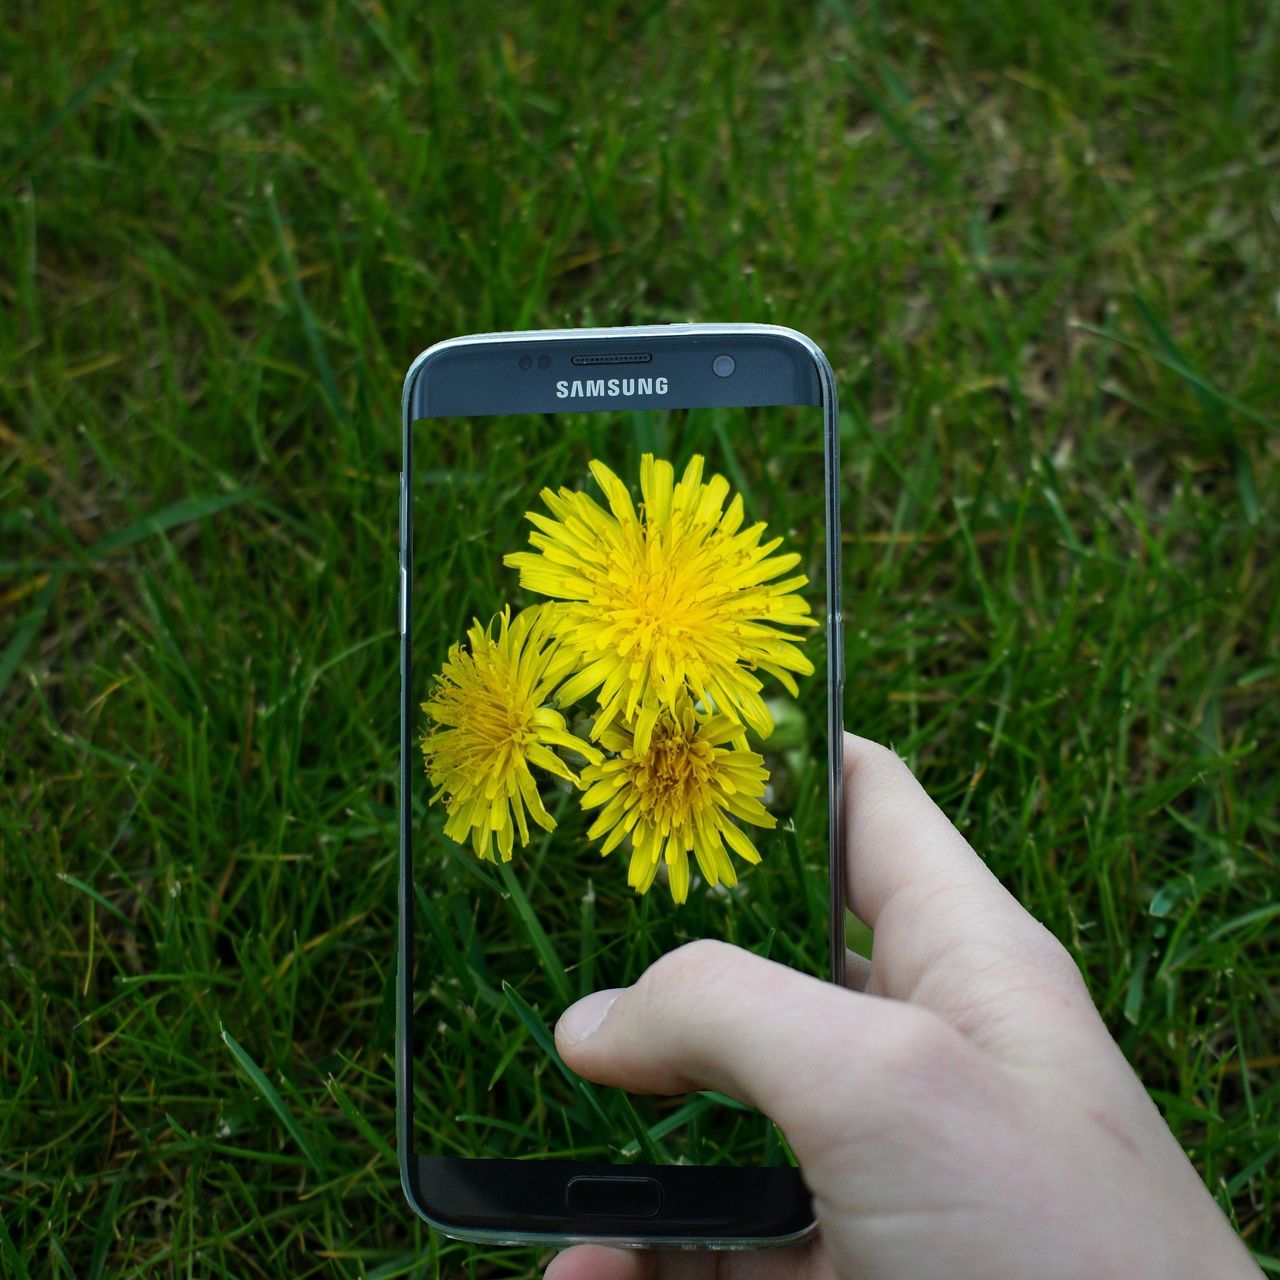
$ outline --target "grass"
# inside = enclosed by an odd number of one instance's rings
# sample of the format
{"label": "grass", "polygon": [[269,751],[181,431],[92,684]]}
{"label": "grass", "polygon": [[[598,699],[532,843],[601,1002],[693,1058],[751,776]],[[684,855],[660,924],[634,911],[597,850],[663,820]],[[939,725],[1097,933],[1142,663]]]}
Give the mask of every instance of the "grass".
{"label": "grass", "polygon": [[403,1206],[391,1153],[396,721],[395,550],[398,394],[404,367],[431,340],[483,328],[700,319],[779,320],[814,334],[840,372],[850,728],[896,744],[1002,878],[1073,950],[1110,1025],[1218,1198],[1269,1270],[1276,1272],[1280,1086],[1277,1076],[1278,547],[1276,0],[1055,6],[868,3],[509,7],[347,2],[303,7],[195,3],[170,12],[103,0],[21,7],[0,33],[0,928],[6,974],[0,989],[0,1257],[15,1276],[528,1276],[537,1256],[432,1240]]}

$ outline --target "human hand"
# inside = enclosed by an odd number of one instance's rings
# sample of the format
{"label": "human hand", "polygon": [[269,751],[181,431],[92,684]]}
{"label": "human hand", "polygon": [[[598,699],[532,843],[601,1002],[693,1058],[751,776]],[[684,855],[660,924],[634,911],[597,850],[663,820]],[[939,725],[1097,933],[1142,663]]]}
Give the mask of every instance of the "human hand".
{"label": "human hand", "polygon": [[849,956],[848,991],[713,940],[698,940],[661,958],[630,989],[597,992],[569,1008],[556,1027],[557,1047],[570,1067],[590,1080],[646,1094],[716,1089],[759,1107],[781,1125],[813,1194],[821,1236],[801,1247],[745,1253],[656,1253],[578,1246],[559,1254],[546,1271],[547,1280],[783,1280],[931,1280],[1063,1280],[1082,1277],[1257,1277],[1259,1273],[1103,1025],[1069,954],[1007,892],[891,751],[846,733],[844,773],[848,906],[875,931],[872,961]]}

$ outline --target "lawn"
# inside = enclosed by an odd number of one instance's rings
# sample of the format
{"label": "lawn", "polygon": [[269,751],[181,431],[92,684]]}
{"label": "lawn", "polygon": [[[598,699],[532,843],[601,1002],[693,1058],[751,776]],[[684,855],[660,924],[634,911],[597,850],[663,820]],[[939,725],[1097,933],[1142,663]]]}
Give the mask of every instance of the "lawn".
{"label": "lawn", "polygon": [[[529,1276],[539,1256],[434,1240],[403,1204],[391,1145],[398,667],[395,552],[400,380],[412,356],[438,338],[482,329],[696,319],[778,321],[811,333],[836,366],[840,390],[847,655],[846,724],[899,749],[1001,878],[1071,949],[1113,1031],[1210,1187],[1268,1269],[1279,1273],[1280,1026],[1280,645],[1278,3],[880,3],[524,6],[360,0],[301,6],[47,2],[19,6],[0,32],[0,725],[0,1270],[20,1276]],[[464,1108],[439,1097],[442,1126]]]}

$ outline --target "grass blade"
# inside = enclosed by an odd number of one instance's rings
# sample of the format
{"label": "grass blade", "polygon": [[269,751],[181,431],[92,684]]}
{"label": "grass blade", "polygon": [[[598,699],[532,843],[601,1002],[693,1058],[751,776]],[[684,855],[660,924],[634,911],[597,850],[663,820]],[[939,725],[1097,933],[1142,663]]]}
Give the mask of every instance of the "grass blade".
{"label": "grass blade", "polygon": [[356,1128],[368,1144],[392,1166],[397,1164],[396,1154],[383,1135],[378,1132],[360,1112],[348,1096],[336,1077],[331,1074],[326,1078],[326,1087],[343,1114]]}
{"label": "grass blade", "polygon": [[72,116],[104,86],[113,80],[133,55],[131,50],[125,50],[68,96],[64,104],[28,136],[10,157],[5,183],[9,185],[18,174],[31,156],[39,150],[42,143]]}
{"label": "grass blade", "polygon": [[37,594],[25,619],[15,632],[0,658],[0,694],[2,694],[18,668],[30,644],[38,633],[62,579],[62,572],[56,571],[51,573],[48,580]]}
{"label": "grass blade", "polygon": [[1230,408],[1252,423],[1271,430],[1278,429],[1276,421],[1234,397],[1221,391],[1211,383],[1197,370],[1188,364],[1183,359],[1126,338],[1110,329],[1077,320],[1072,322],[1074,328],[1087,332],[1144,355],[1176,373],[1186,381],[1198,392],[1203,392],[1226,408]]}
{"label": "grass blade", "polygon": [[13,1277],[17,1280],[27,1280],[29,1274],[21,1257],[18,1253],[14,1244],[5,1219],[5,1215],[0,1212],[0,1259],[5,1265],[5,1274]]}
{"label": "grass blade", "polygon": [[943,178],[947,176],[946,170],[938,161],[921,143],[910,128],[868,84],[854,69],[850,63],[845,62],[845,70],[849,80],[872,109],[882,120],[890,131],[913,157],[935,178]]}
{"label": "grass blade", "polygon": [[222,494],[212,494],[181,499],[141,518],[123,528],[105,536],[89,548],[89,557],[98,558],[180,525],[190,523],[227,509],[255,496],[253,489],[241,488]]}
{"label": "grass blade", "polygon": [[513,985],[504,980],[502,989],[517,1016],[534,1040],[547,1056],[558,1068],[575,1091],[589,1106],[599,1120],[607,1126],[611,1123],[594,1086],[571,1071],[560,1056],[554,1042],[554,1037],[539,1015],[520,995]]}
{"label": "grass blade", "polygon": [[578,978],[579,999],[594,991],[595,958],[597,945],[596,912],[596,897],[592,880],[588,878],[586,891],[583,896],[580,908]]}
{"label": "grass blade", "polygon": [[633,1141],[643,1153],[648,1163],[667,1164],[672,1162],[670,1154],[658,1139],[654,1131],[647,1127],[628,1096],[620,1091],[617,1096],[620,1100],[624,1115],[633,1135]]}
{"label": "grass blade", "polygon": [[[1139,294],[1133,293],[1130,298],[1160,348],[1174,364],[1190,370],[1191,366],[1165,327],[1159,320],[1151,308]],[[1222,406],[1220,399],[1203,384],[1192,380],[1192,388],[1203,409],[1212,420],[1220,419]]]}
{"label": "grass blade", "polygon": [[101,1280],[104,1273],[106,1260],[113,1234],[118,1206],[123,1189],[128,1176],[122,1171],[115,1176],[106,1203],[98,1217],[98,1224],[89,1271],[89,1280]]}
{"label": "grass blade", "polygon": [[554,989],[556,996],[566,1007],[572,1000],[567,973],[553,945],[535,914],[522,886],[507,862],[499,863],[499,872],[505,891],[509,896],[539,958],[544,972]]}
{"label": "grass blade", "polygon": [[58,872],[56,878],[61,881],[68,884],[84,893],[88,896],[106,911],[128,925],[132,923],[121,910],[90,885],[69,873]]}
{"label": "grass blade", "polygon": [[301,286],[296,261],[288,240],[273,189],[268,186],[267,193],[268,211],[297,311],[302,324],[304,335],[319,377],[324,395],[336,419],[341,423],[346,423],[347,414],[338,392],[337,385],[314,317]]}
{"label": "grass blade", "polygon": [[316,1173],[322,1173],[321,1163],[298,1123],[281,1096],[252,1058],[225,1028],[220,1026],[220,1034],[236,1061],[276,1114],[287,1131],[297,1144]]}

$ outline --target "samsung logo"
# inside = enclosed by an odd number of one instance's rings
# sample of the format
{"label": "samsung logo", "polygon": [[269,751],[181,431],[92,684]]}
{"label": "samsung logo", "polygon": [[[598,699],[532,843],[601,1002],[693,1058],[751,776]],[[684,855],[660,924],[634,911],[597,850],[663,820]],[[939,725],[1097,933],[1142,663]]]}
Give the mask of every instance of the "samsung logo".
{"label": "samsung logo", "polygon": [[556,398],[625,397],[648,395],[664,395],[668,393],[668,379],[664,377],[618,378],[556,381]]}

